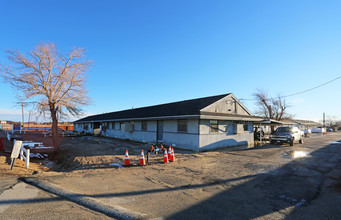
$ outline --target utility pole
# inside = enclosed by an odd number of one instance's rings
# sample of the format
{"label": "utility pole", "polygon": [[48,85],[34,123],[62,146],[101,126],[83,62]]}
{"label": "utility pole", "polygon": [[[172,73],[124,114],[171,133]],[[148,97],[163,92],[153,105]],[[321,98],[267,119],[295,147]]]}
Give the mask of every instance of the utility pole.
{"label": "utility pole", "polygon": [[323,113],[323,128],[325,128],[325,113]]}
{"label": "utility pole", "polygon": [[22,112],[22,128],[24,125],[24,104],[25,103],[21,102]]}
{"label": "utility pole", "polygon": [[29,111],[28,125],[29,128],[30,126],[30,122],[31,118],[30,120],[31,115],[31,111]]}
{"label": "utility pole", "polygon": [[[22,123],[21,127],[23,128],[24,124],[24,106],[28,105],[26,104],[37,103],[35,102],[25,102],[21,101],[23,102],[17,102],[17,104],[21,104],[22,110]],[[21,128],[20,131],[21,133]]]}

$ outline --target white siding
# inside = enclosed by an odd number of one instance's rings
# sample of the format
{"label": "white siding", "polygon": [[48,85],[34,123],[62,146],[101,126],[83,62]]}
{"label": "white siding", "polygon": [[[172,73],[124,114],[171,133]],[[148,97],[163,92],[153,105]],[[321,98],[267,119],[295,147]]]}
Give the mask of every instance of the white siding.
{"label": "white siding", "polygon": [[[228,121],[218,121],[219,132],[210,132],[210,120],[201,120],[189,119],[187,122],[187,133],[179,133],[177,130],[177,120],[167,120],[163,121],[163,138],[166,145],[174,145],[180,148],[187,149],[195,151],[199,151],[215,149],[242,145],[249,146],[253,143],[253,122],[248,122],[248,131],[243,131],[239,134],[235,134],[236,122]],[[141,121],[134,121],[134,131],[120,131],[120,122],[115,122],[114,128],[109,128],[112,126],[108,126],[106,132],[102,132],[103,135],[110,137],[151,143],[155,143],[156,141],[157,121],[153,120],[154,121],[147,121],[147,125],[148,131],[142,131],[141,128],[142,124]],[[75,126],[75,130],[82,132],[82,131],[86,132],[93,133],[93,125],[87,124],[77,124]],[[87,125],[89,129],[83,129]]]}
{"label": "white siding", "polygon": [[249,122],[248,131],[244,131],[240,134],[235,134],[235,129],[236,123],[229,121],[219,121],[219,132],[214,132],[210,133],[209,120],[200,120],[200,130],[199,147],[199,151],[215,149],[228,147],[239,146],[244,145],[248,147],[253,144],[253,134],[252,129],[253,123]]}

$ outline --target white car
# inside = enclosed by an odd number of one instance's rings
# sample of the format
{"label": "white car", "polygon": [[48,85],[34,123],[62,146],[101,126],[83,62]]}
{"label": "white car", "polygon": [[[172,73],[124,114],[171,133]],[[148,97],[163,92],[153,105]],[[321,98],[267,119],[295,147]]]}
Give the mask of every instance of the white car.
{"label": "white car", "polygon": [[298,142],[302,144],[303,142],[304,136],[304,132],[300,130],[296,127],[292,127],[284,126],[276,129],[270,136],[270,142],[271,144],[280,143],[289,143],[291,147],[292,146],[294,145],[294,142]]}

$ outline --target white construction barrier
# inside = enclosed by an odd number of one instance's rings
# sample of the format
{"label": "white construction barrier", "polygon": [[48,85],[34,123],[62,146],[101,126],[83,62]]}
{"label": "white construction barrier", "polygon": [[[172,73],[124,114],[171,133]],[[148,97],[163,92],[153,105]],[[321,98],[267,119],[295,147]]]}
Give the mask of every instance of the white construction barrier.
{"label": "white construction barrier", "polygon": [[20,159],[26,161],[26,168],[29,169],[30,153],[30,149],[27,149],[27,150],[22,146],[21,145],[20,155]]}
{"label": "white construction barrier", "polygon": [[26,166],[27,170],[29,168],[30,154],[30,149],[28,149],[26,150],[23,146],[23,145],[22,141],[14,141],[14,144],[11,155],[11,164],[10,168],[12,171],[15,161],[15,160],[20,154],[20,159],[26,161]]}

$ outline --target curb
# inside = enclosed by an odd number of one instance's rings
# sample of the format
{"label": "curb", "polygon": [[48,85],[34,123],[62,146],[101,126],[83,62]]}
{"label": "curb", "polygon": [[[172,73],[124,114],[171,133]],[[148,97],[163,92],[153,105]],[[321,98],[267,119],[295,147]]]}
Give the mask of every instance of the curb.
{"label": "curb", "polygon": [[77,193],[73,191],[64,189],[54,184],[34,178],[19,178],[19,180],[48,192],[65,198],[80,205],[84,206],[90,209],[104,214],[110,217],[112,217],[127,220],[146,219],[148,215],[137,212],[129,210],[120,206],[114,205],[108,205],[98,200],[86,195]]}

